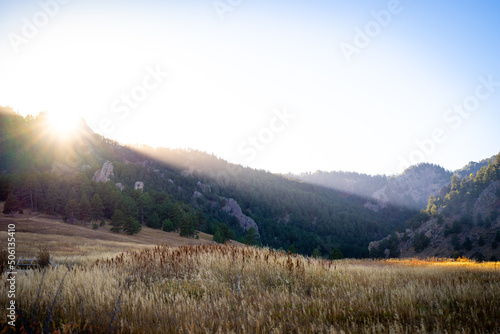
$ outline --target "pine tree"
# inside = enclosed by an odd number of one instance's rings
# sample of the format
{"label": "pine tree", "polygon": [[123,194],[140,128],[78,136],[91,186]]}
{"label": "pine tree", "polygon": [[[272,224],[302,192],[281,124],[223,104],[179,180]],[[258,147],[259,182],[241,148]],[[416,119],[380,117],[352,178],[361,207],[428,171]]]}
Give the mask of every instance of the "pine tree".
{"label": "pine tree", "polygon": [[154,213],[147,219],[147,226],[155,229],[162,228],[162,225],[161,220],[159,216],[156,212],[152,212]]}
{"label": "pine tree", "polygon": [[196,235],[196,231],[198,227],[198,220],[195,214],[186,214],[182,219],[182,221],[180,227],[180,236],[187,237],[193,237]]}
{"label": "pine tree", "polygon": [[77,217],[81,216],[80,215],[79,205],[75,199],[71,199],[66,206],[65,211],[66,219],[68,223],[73,224],[76,222]]}
{"label": "pine tree", "polygon": [[113,226],[111,229],[111,231],[116,232],[122,231],[121,230],[126,218],[125,214],[120,209],[116,209],[111,219],[111,225]]}
{"label": "pine tree", "polygon": [[259,239],[259,235],[257,231],[254,227],[250,227],[247,232],[245,239],[245,243],[248,245],[259,245],[260,243]]}
{"label": "pine tree", "polygon": [[225,241],[222,231],[221,232],[220,228],[217,228],[217,229],[213,236],[213,240],[218,243],[221,244],[223,244]]}
{"label": "pine tree", "polygon": [[97,193],[92,197],[91,204],[91,218],[96,221],[102,219],[104,214],[103,212],[104,210],[104,206],[102,201],[99,195]]}
{"label": "pine tree", "polygon": [[127,217],[122,225],[123,231],[128,234],[130,235],[138,233],[142,229],[142,225],[135,219],[132,217]]}
{"label": "pine tree", "polygon": [[478,244],[479,246],[483,246],[485,245],[485,241],[483,237],[484,236],[480,236],[479,241],[478,239]]}
{"label": "pine tree", "polygon": [[18,199],[13,193],[9,193],[9,194],[7,197],[7,199],[4,205],[3,213],[6,214],[15,213],[13,212],[19,211],[19,210],[21,207]]}
{"label": "pine tree", "polygon": [[87,222],[91,217],[91,206],[86,194],[83,194],[80,203],[80,218],[82,222]]}
{"label": "pine tree", "polygon": [[329,257],[332,260],[343,259],[343,255],[340,249],[336,248],[332,251],[332,252]]}
{"label": "pine tree", "polygon": [[317,248],[316,247],[313,251],[311,256],[314,258],[320,258],[322,256],[320,250]]}
{"label": "pine tree", "polygon": [[174,227],[172,222],[168,219],[167,219],[165,220],[164,220],[162,228],[164,232],[170,232],[174,231]]}
{"label": "pine tree", "polygon": [[466,250],[470,251],[472,248],[472,241],[467,237],[465,241],[463,246]]}
{"label": "pine tree", "polygon": [[[140,193],[138,199],[137,203],[138,205],[140,216],[141,224],[144,224],[144,217],[152,215],[151,214],[151,212],[153,208],[154,204],[153,200],[148,193]],[[162,223],[161,222],[158,217],[158,224]],[[152,227],[149,223],[148,226]]]}

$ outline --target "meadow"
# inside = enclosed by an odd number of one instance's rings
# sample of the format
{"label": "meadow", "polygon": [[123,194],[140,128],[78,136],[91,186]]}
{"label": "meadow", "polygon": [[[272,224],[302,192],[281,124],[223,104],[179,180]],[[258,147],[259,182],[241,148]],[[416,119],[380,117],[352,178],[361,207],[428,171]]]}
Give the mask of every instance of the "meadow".
{"label": "meadow", "polygon": [[[335,260],[312,259],[269,249],[205,243],[172,247],[165,245],[104,255],[93,254],[79,257],[77,262],[63,257],[55,259],[61,263],[56,269],[33,270],[18,274],[16,300],[18,307],[17,330],[23,332],[98,333],[114,332],[123,333],[500,333],[500,264],[493,262],[478,263],[464,259],[454,261],[445,259],[363,260]],[[0,304],[7,304],[6,284],[0,285]],[[1,321],[6,333],[13,332]]]}

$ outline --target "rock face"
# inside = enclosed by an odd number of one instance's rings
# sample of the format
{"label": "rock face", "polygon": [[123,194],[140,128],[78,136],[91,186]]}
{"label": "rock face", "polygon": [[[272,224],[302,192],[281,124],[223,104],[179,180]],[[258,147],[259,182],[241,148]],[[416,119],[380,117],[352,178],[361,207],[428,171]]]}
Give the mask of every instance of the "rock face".
{"label": "rock face", "polygon": [[211,188],[210,185],[208,185],[204,184],[199,181],[198,180],[197,185],[203,193],[207,192],[211,192]]}
{"label": "rock face", "polygon": [[120,183],[116,183],[116,186],[122,191],[123,191],[125,187]]}
{"label": "rock face", "polygon": [[137,181],[136,183],[135,181],[134,190],[141,190],[141,192],[143,191],[144,187],[144,183],[141,181]]}
{"label": "rock face", "polygon": [[492,183],[485,189],[482,192],[478,198],[475,202],[473,208],[473,214],[472,218],[477,225],[477,218],[479,214],[484,218],[489,216],[492,208],[498,200],[498,198],[496,195],[497,190],[500,188],[500,180]]}
{"label": "rock face", "polygon": [[428,199],[430,195],[437,195],[441,188],[450,183],[451,173],[447,172],[443,169],[439,167],[427,164],[422,164],[408,169],[402,174],[387,179],[386,185],[372,194],[370,204],[364,206],[370,209],[377,211],[384,208],[389,204],[410,207],[414,209],[419,209],[424,208],[427,204]]}
{"label": "rock face", "polygon": [[99,169],[95,172],[93,177],[92,180],[96,182],[105,182],[109,181],[111,176],[114,176],[113,172],[114,168],[113,164],[111,162],[107,161],[103,164],[103,165],[101,169]]}
{"label": "rock face", "polygon": [[225,206],[222,209],[227,212],[231,215],[237,218],[239,222],[241,227],[246,231],[252,227],[254,227],[257,231],[258,233],[258,227],[255,221],[251,218],[243,214],[241,207],[239,205],[234,199],[230,198],[222,198],[226,200],[226,202]]}

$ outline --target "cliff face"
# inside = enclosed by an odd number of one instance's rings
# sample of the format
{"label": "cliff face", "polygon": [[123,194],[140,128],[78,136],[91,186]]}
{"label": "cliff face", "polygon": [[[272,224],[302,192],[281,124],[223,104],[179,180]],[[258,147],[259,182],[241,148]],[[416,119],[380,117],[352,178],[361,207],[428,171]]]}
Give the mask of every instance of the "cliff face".
{"label": "cliff face", "polygon": [[252,227],[254,227],[257,231],[258,233],[258,227],[255,221],[251,218],[243,214],[242,210],[238,203],[233,199],[231,198],[227,198],[223,197],[226,201],[226,202],[225,206],[221,209],[226,212],[235,217],[239,222],[241,227],[246,231]]}
{"label": "cliff face", "polygon": [[99,169],[95,172],[93,177],[92,180],[96,182],[102,182],[104,183],[110,180],[110,177],[114,176],[113,172],[114,168],[113,164],[111,162],[107,161],[103,164],[103,165],[101,169]]}

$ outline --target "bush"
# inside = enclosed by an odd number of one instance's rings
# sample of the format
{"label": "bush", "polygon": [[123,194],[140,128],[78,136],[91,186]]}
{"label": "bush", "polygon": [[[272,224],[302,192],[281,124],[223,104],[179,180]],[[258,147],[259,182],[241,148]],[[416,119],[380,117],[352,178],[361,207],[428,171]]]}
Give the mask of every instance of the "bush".
{"label": "bush", "polygon": [[329,257],[331,260],[342,259],[343,259],[343,255],[340,249],[336,248],[332,251],[332,252]]}
{"label": "bush", "polygon": [[100,220],[99,226],[102,227],[106,226],[105,225],[105,221],[102,217]]}
{"label": "bush", "polygon": [[321,258],[322,255],[319,249],[317,248],[315,248],[312,253],[312,257],[315,258]]}
{"label": "bush", "polygon": [[40,248],[38,252],[37,257],[38,263],[41,269],[42,268],[47,267],[50,263],[50,255],[49,251],[45,248]]}
{"label": "bush", "polygon": [[99,228],[99,224],[98,224],[94,222],[92,224],[92,230],[97,230]]}

